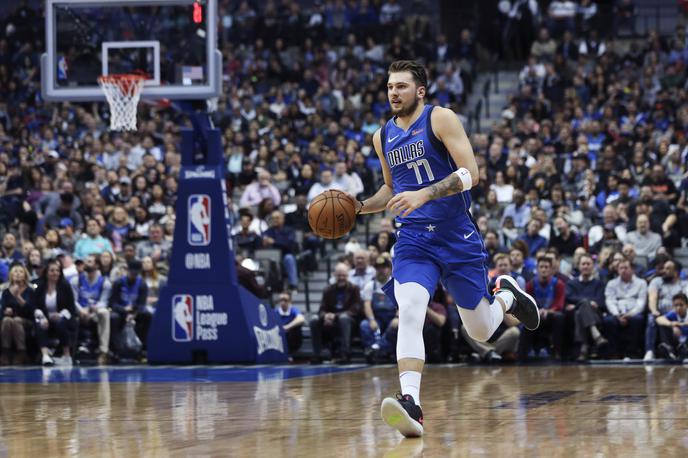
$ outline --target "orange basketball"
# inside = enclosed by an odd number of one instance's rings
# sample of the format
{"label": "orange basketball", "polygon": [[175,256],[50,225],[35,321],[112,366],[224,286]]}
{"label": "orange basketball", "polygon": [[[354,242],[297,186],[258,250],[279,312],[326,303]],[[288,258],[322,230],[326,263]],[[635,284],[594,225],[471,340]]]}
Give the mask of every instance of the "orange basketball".
{"label": "orange basketball", "polygon": [[356,202],[354,198],[344,192],[337,190],[327,190],[317,196],[311,201],[308,213],[308,218],[310,226],[314,233],[324,238],[331,239],[336,239],[341,237],[351,231],[355,223],[356,211]]}

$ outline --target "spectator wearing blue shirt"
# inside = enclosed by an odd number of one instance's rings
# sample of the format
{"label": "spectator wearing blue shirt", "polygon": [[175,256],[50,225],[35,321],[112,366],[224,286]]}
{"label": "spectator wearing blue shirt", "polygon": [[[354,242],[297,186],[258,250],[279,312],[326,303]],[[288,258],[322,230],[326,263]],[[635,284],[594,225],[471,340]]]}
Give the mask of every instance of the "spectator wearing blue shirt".
{"label": "spectator wearing blue shirt", "polygon": [[16,236],[10,232],[6,232],[3,238],[2,244],[2,248],[0,251],[1,255],[0,258],[4,259],[8,264],[15,262],[21,262],[24,260],[24,256],[22,252],[17,247],[17,243]]}
{"label": "spectator wearing blue shirt", "polygon": [[288,292],[282,292],[279,297],[279,302],[276,310],[281,323],[286,335],[289,354],[292,355],[301,347],[302,341],[302,326],[305,321],[304,317],[300,310],[292,304],[291,297]]}
{"label": "spectator wearing blue shirt", "polygon": [[531,219],[528,223],[526,233],[519,237],[520,240],[522,240],[528,244],[529,254],[532,258],[539,250],[547,247],[547,240],[539,234],[541,223],[535,219]]}
{"label": "spectator wearing blue shirt", "polygon": [[688,339],[688,296],[683,293],[677,293],[672,299],[673,310],[663,315],[656,318],[656,324],[658,328],[661,342],[658,351],[659,355],[670,359],[685,358],[688,353],[686,346],[686,342]]}

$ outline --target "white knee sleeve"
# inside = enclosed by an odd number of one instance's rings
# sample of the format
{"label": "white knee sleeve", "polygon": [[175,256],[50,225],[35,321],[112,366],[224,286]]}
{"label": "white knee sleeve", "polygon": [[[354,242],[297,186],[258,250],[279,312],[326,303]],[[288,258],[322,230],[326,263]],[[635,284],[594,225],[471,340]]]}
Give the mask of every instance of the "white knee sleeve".
{"label": "white knee sleeve", "polygon": [[396,280],[394,280],[394,295],[399,307],[399,318],[397,340],[397,360],[405,358],[412,358],[425,360],[425,353],[423,337],[423,329],[426,313],[430,298],[429,292],[420,284],[413,282],[409,282],[401,284]]}
{"label": "white knee sleeve", "polygon": [[475,309],[471,310],[459,307],[458,308],[461,319],[470,337],[475,340],[481,342],[486,342],[492,335],[503,321],[503,310],[500,304],[496,302],[491,304],[487,300],[483,298]]}

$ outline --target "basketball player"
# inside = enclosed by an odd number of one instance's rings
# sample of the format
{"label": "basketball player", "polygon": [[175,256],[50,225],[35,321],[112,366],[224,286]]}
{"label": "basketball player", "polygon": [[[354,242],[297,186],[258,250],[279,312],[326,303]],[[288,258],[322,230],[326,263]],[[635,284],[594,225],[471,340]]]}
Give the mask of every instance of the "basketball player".
{"label": "basketball player", "polygon": [[357,203],[357,213],[371,213],[388,210],[395,214],[399,229],[393,257],[393,279],[383,288],[397,303],[399,310],[398,340],[396,349],[401,388],[397,399],[387,398],[382,401],[381,414],[385,422],[407,437],[421,436],[423,432],[423,418],[419,395],[425,352],[422,332],[428,304],[440,279],[455,299],[462,320],[469,335],[477,341],[484,342],[489,339],[508,313],[520,320],[528,330],[539,326],[539,312],[534,299],[523,291],[511,276],[498,276],[496,294],[493,298],[487,287],[486,251],[478,229],[469,212],[471,202],[469,190],[478,182],[478,169],[471,145],[460,121],[452,110],[424,104],[428,79],[424,67],[413,61],[396,61],[388,68],[388,98],[394,115],[373,137],[374,148],[382,163],[384,184],[373,197]]}

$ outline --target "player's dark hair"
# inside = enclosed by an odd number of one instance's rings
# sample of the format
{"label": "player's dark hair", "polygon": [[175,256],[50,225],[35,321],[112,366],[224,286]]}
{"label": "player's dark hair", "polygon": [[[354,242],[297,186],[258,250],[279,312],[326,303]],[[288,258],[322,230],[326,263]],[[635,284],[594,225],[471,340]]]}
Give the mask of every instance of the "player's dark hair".
{"label": "player's dark hair", "polygon": [[417,86],[422,86],[427,88],[427,73],[423,65],[416,61],[406,60],[398,60],[391,64],[388,70],[388,74],[407,71],[411,73],[413,77],[413,79]]}

